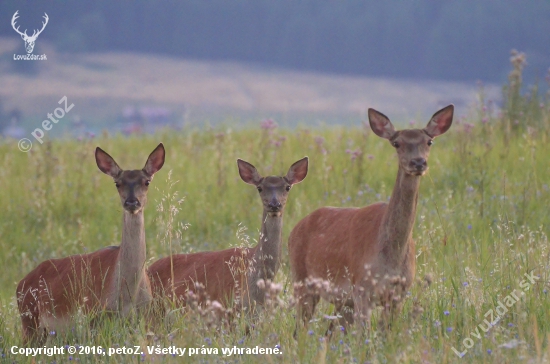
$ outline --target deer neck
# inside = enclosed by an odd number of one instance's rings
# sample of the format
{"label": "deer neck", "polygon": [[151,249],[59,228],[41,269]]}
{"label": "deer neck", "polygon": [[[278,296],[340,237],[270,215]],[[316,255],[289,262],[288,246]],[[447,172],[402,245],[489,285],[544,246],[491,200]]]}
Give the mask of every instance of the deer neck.
{"label": "deer neck", "polygon": [[123,223],[122,240],[120,246],[118,260],[115,272],[115,282],[113,296],[119,311],[123,312],[135,302],[137,297],[140,284],[145,274],[146,247],[143,210],[138,213],[132,214],[124,211],[123,216]]}
{"label": "deer neck", "polygon": [[413,176],[408,174],[401,168],[399,168],[397,178],[388,207],[384,216],[379,234],[379,242],[382,247],[382,254],[386,260],[397,265],[403,262],[408,252],[409,246],[412,242],[412,231],[414,226],[416,213],[420,176]]}
{"label": "deer neck", "polygon": [[283,220],[281,211],[277,216],[269,215],[265,210],[262,217],[262,227],[258,245],[254,248],[253,260],[250,265],[253,270],[257,272],[257,279],[272,279],[279,268],[281,251],[282,231]]}
{"label": "deer neck", "polygon": [[247,280],[248,292],[249,298],[258,303],[263,303],[264,293],[257,285],[258,280],[272,280],[279,268],[280,264],[282,235],[283,215],[282,211],[276,216],[271,215],[264,211],[262,218],[262,227],[258,245],[250,250],[250,260],[248,268]]}

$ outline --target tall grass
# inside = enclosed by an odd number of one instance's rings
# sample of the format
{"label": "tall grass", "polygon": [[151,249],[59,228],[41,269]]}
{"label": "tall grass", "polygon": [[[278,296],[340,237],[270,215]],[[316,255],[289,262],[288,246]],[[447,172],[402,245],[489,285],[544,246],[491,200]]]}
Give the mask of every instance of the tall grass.
{"label": "tall grass", "polygon": [[[337,332],[329,342],[323,338],[333,307],[322,302],[309,329],[292,338],[295,324],[286,243],[290,230],[302,217],[320,206],[362,206],[389,199],[397,171],[395,152],[390,145],[364,127],[282,130],[272,126],[233,132],[229,125],[207,130],[187,129],[177,133],[169,130],[154,135],[125,138],[106,134],[82,141],[58,140],[35,146],[30,153],[21,153],[12,141],[0,144],[0,252],[0,349],[5,360],[21,363],[32,362],[32,358],[10,355],[11,345],[21,346],[21,329],[15,302],[15,284],[44,259],[90,252],[108,245],[119,245],[122,209],[114,186],[96,167],[92,152],[97,145],[112,154],[124,169],[140,168],[149,151],[161,140],[167,148],[166,164],[151,184],[145,215],[149,263],[170,253],[221,249],[255,242],[259,232],[262,207],[254,188],[241,182],[235,160],[240,157],[256,165],[261,173],[283,175],[290,163],[308,154],[311,167],[307,179],[291,191],[284,218],[283,263],[275,281],[282,284],[282,291],[255,323],[237,316],[233,329],[217,323],[214,313],[198,309],[172,313],[170,324],[151,333],[141,320],[105,322],[90,329],[87,317],[76,320],[70,337],[51,336],[47,346],[73,344],[115,347],[141,345],[145,356],[62,355],[38,358],[44,362],[66,362],[76,359],[86,362],[178,361],[171,355],[148,355],[144,345],[215,348],[230,347],[280,347],[284,355],[261,358],[269,362],[409,362],[418,363],[550,361],[550,327],[548,215],[550,196],[549,140],[550,126],[550,103],[547,96],[521,94],[521,71],[515,58],[514,73],[505,89],[506,103],[499,115],[480,92],[480,103],[467,119],[457,119],[448,133],[438,139],[432,149],[429,174],[422,180],[414,235],[417,245],[417,282],[408,293],[403,312],[388,332],[377,330],[376,314],[369,332]],[[485,314],[514,289],[519,290],[523,274],[532,271],[540,278],[487,333],[482,331],[479,339],[472,336]],[[258,362],[254,355],[231,356],[197,355],[191,358],[187,359],[208,362]],[[452,350],[463,351],[466,337],[474,342],[462,360]],[[247,336],[246,327],[251,323],[255,326]]]}

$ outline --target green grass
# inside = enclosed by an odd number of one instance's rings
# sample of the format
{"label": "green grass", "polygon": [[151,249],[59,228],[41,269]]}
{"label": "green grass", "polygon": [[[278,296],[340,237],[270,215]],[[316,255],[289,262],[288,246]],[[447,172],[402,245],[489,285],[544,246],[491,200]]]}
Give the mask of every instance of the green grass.
{"label": "green grass", "polygon": [[[234,329],[217,326],[208,312],[190,311],[171,314],[171,327],[148,336],[143,321],[108,321],[90,330],[87,317],[78,318],[69,337],[51,337],[46,346],[76,344],[109,348],[140,345],[146,356],[61,355],[38,358],[44,362],[68,362],[77,358],[84,362],[180,362],[176,357],[147,354],[146,345],[206,348],[245,347],[280,347],[284,355],[261,357],[266,362],[388,363],[521,362],[550,360],[550,325],[548,215],[550,172],[549,163],[550,107],[526,104],[522,108],[539,107],[517,125],[507,122],[507,115],[481,122],[485,116],[482,108],[465,120],[456,119],[449,132],[436,140],[429,159],[430,171],[421,184],[416,224],[413,234],[417,244],[417,279],[406,298],[404,308],[388,333],[377,329],[377,314],[367,334],[353,328],[348,335],[336,331],[329,343],[322,340],[333,307],[322,302],[308,330],[299,332],[297,341],[292,337],[295,323],[286,242],[291,228],[308,213],[322,206],[363,206],[389,198],[398,171],[394,148],[365,128],[339,128],[276,130],[271,134],[259,128],[233,131],[228,126],[207,130],[164,131],[156,135],[126,138],[106,135],[82,141],[58,140],[34,147],[30,153],[21,153],[13,141],[0,144],[0,252],[0,347],[9,362],[32,363],[33,358],[9,354],[12,345],[21,346],[21,330],[15,300],[15,285],[43,259],[90,252],[108,245],[119,245],[122,209],[113,182],[97,169],[93,155],[96,145],[110,153],[124,169],[142,168],[149,153],[162,140],[167,150],[166,163],[151,184],[145,216],[149,262],[169,254],[169,239],[175,252],[212,250],[245,244],[248,236],[251,245],[258,236],[262,208],[255,189],[240,180],[235,159],[242,158],[254,164],[262,174],[284,174],[292,163],[306,155],[311,158],[307,180],[293,188],[284,214],[283,264],[275,280],[284,286],[279,298],[268,308],[248,337],[245,333],[247,318],[238,318]],[[473,336],[484,315],[520,285],[524,273],[533,271],[541,278],[503,316],[501,321],[478,339]],[[257,363],[257,356],[186,355],[187,361]],[[462,351],[467,337],[474,343],[461,360],[451,348]],[[362,153],[355,161],[346,150],[358,150]],[[470,131],[466,121],[475,125]]]}

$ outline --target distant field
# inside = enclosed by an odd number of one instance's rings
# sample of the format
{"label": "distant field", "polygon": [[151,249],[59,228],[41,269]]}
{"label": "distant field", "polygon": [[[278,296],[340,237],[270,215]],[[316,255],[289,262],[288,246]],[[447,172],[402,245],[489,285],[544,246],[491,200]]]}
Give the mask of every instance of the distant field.
{"label": "distant field", "polygon": [[[457,106],[459,115],[465,114],[475,100],[478,88],[475,84],[418,80],[404,80],[334,75],[298,72],[237,63],[187,60],[153,55],[118,53],[77,55],[58,53],[46,44],[39,43],[37,53],[46,53],[49,60],[26,65],[14,64],[13,52],[23,52],[22,42],[16,37],[0,39],[0,96],[6,110],[19,108],[25,116],[40,117],[49,112],[62,95],[66,95],[77,107],[74,112],[90,123],[101,122],[108,125],[127,106],[167,106],[180,116],[182,120],[193,125],[206,121],[227,121],[227,115],[232,115],[240,122],[274,116],[283,125],[332,123],[357,125],[365,118],[367,107],[374,107],[393,116],[395,120],[425,117],[436,108],[452,103]],[[487,97],[496,101],[501,97],[500,86],[485,85]],[[30,72],[23,66],[34,67]]]}

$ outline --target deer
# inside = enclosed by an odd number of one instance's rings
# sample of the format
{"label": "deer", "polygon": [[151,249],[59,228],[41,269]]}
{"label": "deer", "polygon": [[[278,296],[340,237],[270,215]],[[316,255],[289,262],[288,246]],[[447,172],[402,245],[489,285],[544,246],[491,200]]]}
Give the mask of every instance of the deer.
{"label": "deer", "polygon": [[151,285],[145,268],[146,254],[146,247],[144,223],[144,209],[147,199],[148,187],[154,176],[163,166],[165,158],[165,149],[161,142],[149,156],[144,167],[140,170],[122,170],[111,156],[97,146],[95,157],[98,168],[104,173],[113,178],[123,209],[123,226],[120,246],[109,246],[88,254],[80,254],[57,259],[50,259],[42,262],[19,282],[16,292],[18,307],[22,322],[23,343],[42,344],[49,333],[59,334],[67,331],[75,313],[80,312],[94,316],[99,313],[114,314],[128,318],[133,311],[146,312],[152,300]]}
{"label": "deer", "polygon": [[35,30],[34,29],[32,37],[27,35],[26,30],[23,32],[19,31],[19,25],[16,29],[16,21],[19,17],[18,15],[18,11],[16,11],[13,16],[11,22],[12,28],[21,36],[25,43],[25,47],[28,54],[32,53],[35,45],[36,40],[41,33],[45,28],[48,23],[49,19],[48,15],[46,13],[43,17],[45,21],[42,23],[42,27],[39,31]]}
{"label": "deer", "polygon": [[[280,266],[282,239],[283,213],[291,187],[300,182],[306,177],[308,170],[308,158],[306,156],[292,165],[284,177],[274,176],[262,177],[253,165],[241,159],[237,160],[239,175],[243,181],[256,187],[263,205],[262,224],[258,244],[251,248],[239,247],[218,251],[211,251],[188,254],[175,254],[159,259],[151,265],[148,270],[152,284],[154,296],[161,299],[166,298],[175,302],[179,306],[186,307],[188,293],[200,288],[205,290],[198,303],[203,306],[209,300],[226,307],[233,302],[238,302],[238,309],[254,314],[264,303],[265,296],[261,281],[273,280]],[[164,313],[162,306],[157,308],[157,313]]]}
{"label": "deer", "polygon": [[[297,312],[295,337],[301,322],[305,328],[314,314],[317,303],[322,298],[334,304],[338,321],[344,328],[356,322],[366,328],[370,321],[372,311],[380,304],[383,308],[381,319],[384,329],[400,309],[403,296],[414,281],[416,265],[415,243],[412,237],[421,177],[427,172],[429,151],[434,139],[447,131],[452,123],[454,108],[452,104],[435,113],[425,128],[396,131],[387,116],[373,109],[368,109],[369,126],[377,136],[388,140],[397,152],[398,168],[396,182],[388,203],[380,202],[359,208],[321,207],[299,221],[290,234],[288,241],[289,257]],[[331,334],[334,323],[332,319],[327,335]]]}

